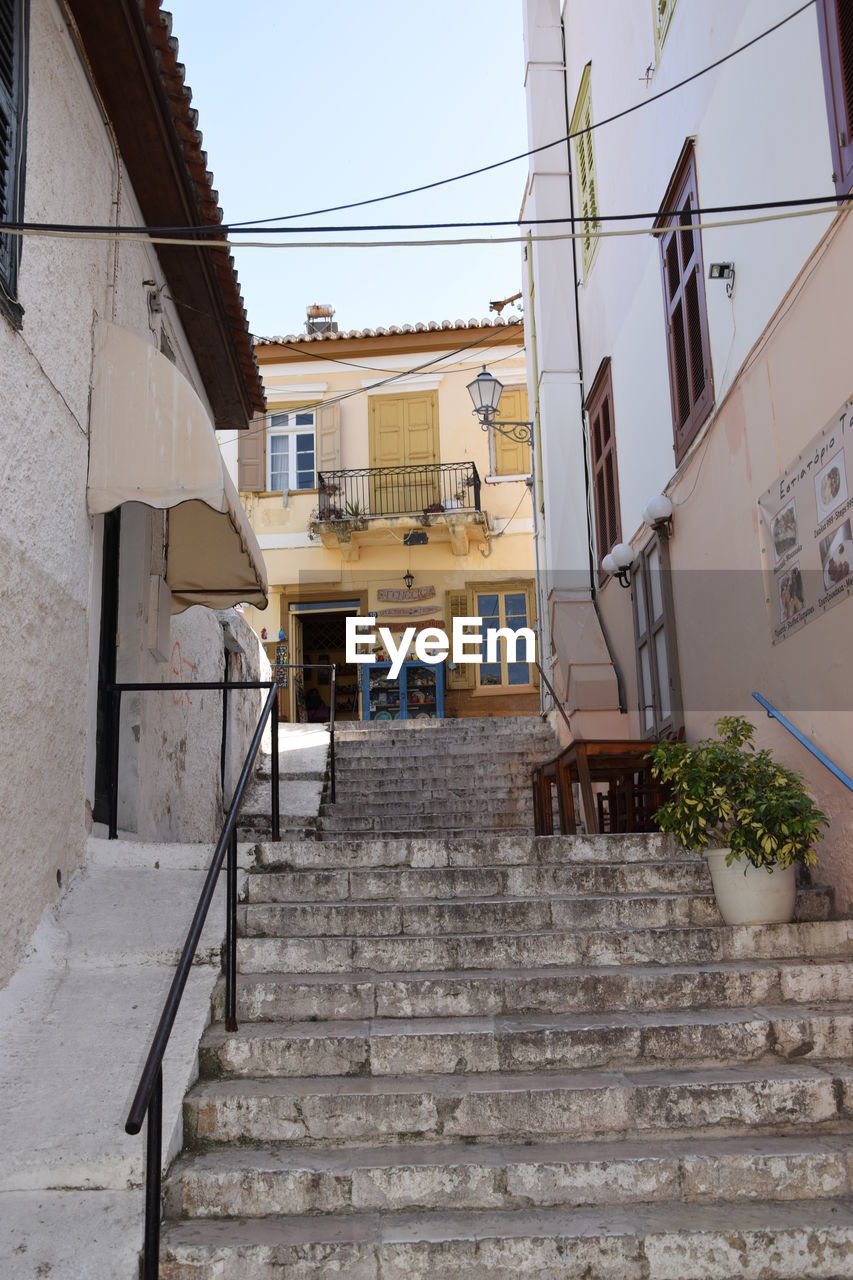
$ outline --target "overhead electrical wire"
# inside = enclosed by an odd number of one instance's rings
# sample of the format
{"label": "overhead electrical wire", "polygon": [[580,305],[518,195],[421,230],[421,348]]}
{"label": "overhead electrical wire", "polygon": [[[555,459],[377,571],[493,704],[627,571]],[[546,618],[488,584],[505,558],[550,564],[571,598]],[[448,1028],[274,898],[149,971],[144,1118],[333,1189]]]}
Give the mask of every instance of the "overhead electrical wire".
{"label": "overhead electrical wire", "polygon": [[313,217],[389,201],[435,189],[495,170],[564,144],[569,141],[619,120],[660,100],[714,70],[776,32],[813,5],[816,0],[808,1],[781,20],[720,58],[665,89],[629,107],[555,140],[504,159],[446,178],[384,195],[298,213],[230,223],[231,228],[258,226],[270,222],[292,220],[305,217]]}
{"label": "overhead electrical wire", "polygon": [[[312,241],[290,240],[236,241],[220,238],[187,240],[183,238],[155,235],[141,228],[132,234],[121,234],[122,240],[163,246],[220,249],[309,249],[352,248],[361,249],[462,246],[525,243],[529,238],[536,242],[563,241],[588,238],[589,232],[585,225],[582,230],[547,233],[530,232],[509,236],[453,237],[421,239]],[[781,211],[737,218],[703,221],[698,211],[688,215],[690,221],[658,227],[642,227],[599,229],[602,222],[642,219],[654,216],[655,220],[683,216],[683,211],[610,215],[598,215],[593,219],[575,215],[556,220],[561,225],[595,222],[594,235],[597,239],[653,235],[657,236],[674,230],[699,231],[761,224],[837,212],[838,206],[853,203],[853,192],[846,195],[814,198],[809,207],[800,207],[803,202],[795,201],[796,208],[789,207],[790,202],[784,201],[761,203],[756,207]],[[96,231],[81,228],[66,230],[38,227],[16,228],[0,225],[0,234],[61,239],[112,241],[117,237],[115,229]],[[728,206],[716,206],[721,212]],[[519,225],[514,221],[505,225]]]}

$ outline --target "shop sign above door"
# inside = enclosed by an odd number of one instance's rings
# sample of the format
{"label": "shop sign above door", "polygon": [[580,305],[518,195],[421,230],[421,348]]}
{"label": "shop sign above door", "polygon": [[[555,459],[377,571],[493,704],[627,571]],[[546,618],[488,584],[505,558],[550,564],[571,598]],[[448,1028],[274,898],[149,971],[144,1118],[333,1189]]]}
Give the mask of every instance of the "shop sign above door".
{"label": "shop sign above door", "polygon": [[759,500],[761,550],[765,584],[765,596],[773,644],[778,643],[853,593],[853,408],[852,398],[834,416]]}
{"label": "shop sign above door", "polygon": [[377,600],[381,602],[395,601],[400,602],[409,602],[433,598],[436,593],[435,585],[407,588],[381,589],[377,590]]}

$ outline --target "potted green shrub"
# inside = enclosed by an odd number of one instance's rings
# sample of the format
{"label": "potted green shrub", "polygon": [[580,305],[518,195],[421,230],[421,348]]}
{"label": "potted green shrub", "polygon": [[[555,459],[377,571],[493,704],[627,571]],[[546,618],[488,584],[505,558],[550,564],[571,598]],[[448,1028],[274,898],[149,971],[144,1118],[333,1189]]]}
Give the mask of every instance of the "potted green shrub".
{"label": "potted green shrub", "polygon": [[692,744],[666,741],[656,744],[650,753],[652,775],[668,788],[668,798],[654,816],[661,830],[671,834],[683,848],[706,854],[718,905],[726,924],[789,922],[793,918],[796,892],[795,864],[811,867],[817,862],[814,846],[828,820],[809,795],[801,776],[776,762],[767,749],[757,750],[753,743],[755,727],[742,716],[726,716],[715,722],[718,736]]}

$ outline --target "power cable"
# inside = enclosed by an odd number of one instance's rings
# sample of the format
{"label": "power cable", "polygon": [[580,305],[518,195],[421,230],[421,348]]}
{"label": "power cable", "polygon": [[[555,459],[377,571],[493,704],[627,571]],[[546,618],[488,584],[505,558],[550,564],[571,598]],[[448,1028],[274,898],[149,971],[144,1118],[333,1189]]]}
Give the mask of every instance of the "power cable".
{"label": "power cable", "polygon": [[[453,237],[422,239],[315,241],[250,241],[236,242],[221,238],[192,240],[155,235],[143,228],[132,234],[122,234],[124,240],[158,246],[228,249],[264,248],[281,249],[317,249],[346,248],[362,249],[432,247],[513,244],[527,244],[528,237],[537,242],[560,241],[587,238],[588,230],[507,236]],[[788,208],[791,203],[800,207],[805,201],[770,201],[757,204],[756,208],[777,209],[781,211],[754,216],[703,222],[698,210],[688,214],[690,221],[659,228],[642,227],[595,230],[595,238],[608,238],[655,235],[675,230],[700,231],[766,223],[837,212],[838,206],[853,203],[852,192],[845,195],[811,198],[810,207]],[[0,234],[49,238],[110,241],[115,238],[115,230],[53,229],[43,226],[30,226],[25,229],[5,228],[0,224]],[[592,217],[577,216],[553,220],[561,224],[631,220],[646,218],[664,219],[684,216],[684,210],[644,214],[596,215]],[[727,209],[737,210],[740,206],[717,206],[720,211]],[[514,221],[503,225],[519,225]]]}
{"label": "power cable", "polygon": [[[601,212],[544,218],[485,219],[410,223],[313,225],[282,228],[265,226],[250,227],[225,224],[205,227],[175,227],[151,225],[122,225],[70,223],[0,222],[0,233],[15,235],[53,235],[58,237],[89,236],[116,236],[133,240],[144,234],[154,243],[205,244],[208,237],[214,237],[212,244],[228,245],[227,235],[235,234],[281,235],[383,232],[398,231],[498,228],[617,222],[672,218],[685,214],[682,208],[607,214]],[[711,215],[828,206],[853,198],[853,192],[842,196],[834,193],[798,198],[772,199],[696,207],[690,211],[690,216],[700,218]],[[232,247],[241,247],[238,240]]]}
{"label": "power cable", "polygon": [[813,5],[816,0],[807,0],[804,4],[781,20],[732,51],[667,88],[629,107],[555,140],[504,159],[450,177],[380,196],[299,213],[232,223],[231,228],[258,226],[264,223],[318,216],[389,201],[431,190],[489,172],[561,145],[596,129],[604,127],[656,102],[719,67],[777,31]]}

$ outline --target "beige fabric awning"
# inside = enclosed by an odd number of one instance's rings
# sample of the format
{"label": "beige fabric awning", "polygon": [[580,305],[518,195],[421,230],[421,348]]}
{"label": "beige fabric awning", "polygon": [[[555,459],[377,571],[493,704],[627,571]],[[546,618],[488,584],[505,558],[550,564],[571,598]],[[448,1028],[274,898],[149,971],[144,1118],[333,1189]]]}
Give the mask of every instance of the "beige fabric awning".
{"label": "beige fabric awning", "polygon": [[87,500],[90,514],[104,513],[130,501],[170,511],[166,579],[172,593],[172,613],[179,612],[197,603],[220,609],[240,602],[266,608],[268,585],[262,552],[222,459],[211,420],[192,386],[167,358],[134,333],[111,323],[100,323],[97,331],[90,425],[90,450]]}

